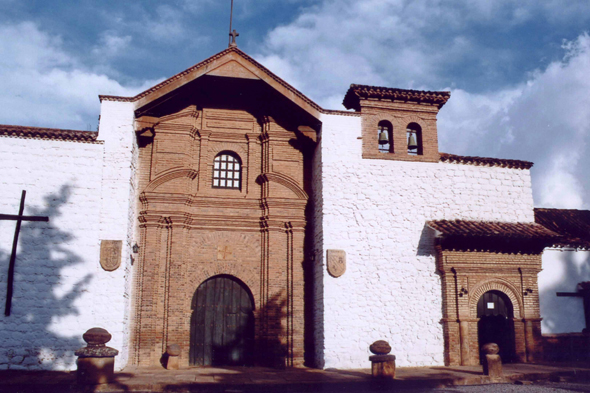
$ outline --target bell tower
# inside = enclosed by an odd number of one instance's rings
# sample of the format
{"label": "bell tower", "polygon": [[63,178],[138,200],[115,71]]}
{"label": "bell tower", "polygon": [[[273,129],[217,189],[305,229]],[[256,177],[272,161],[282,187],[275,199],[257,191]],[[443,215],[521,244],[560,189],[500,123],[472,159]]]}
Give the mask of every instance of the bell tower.
{"label": "bell tower", "polygon": [[362,125],[363,152],[362,157],[366,159],[381,159],[408,161],[439,162],[439,157],[436,118],[438,112],[450,97],[450,92],[441,92],[410,90],[351,84],[342,104],[348,109],[352,109],[361,113]]}

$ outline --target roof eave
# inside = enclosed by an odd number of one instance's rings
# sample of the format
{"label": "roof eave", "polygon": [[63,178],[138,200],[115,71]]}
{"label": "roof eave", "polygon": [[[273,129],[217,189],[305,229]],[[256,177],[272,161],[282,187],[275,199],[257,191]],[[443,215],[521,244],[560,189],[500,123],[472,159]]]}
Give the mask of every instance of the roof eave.
{"label": "roof eave", "polygon": [[265,82],[295,104],[315,118],[319,120],[320,114],[323,110],[320,106],[266,68],[249,56],[237,48],[233,47],[227,49],[212,56],[142,92],[133,97],[126,97],[106,95],[99,95],[101,101],[134,102],[134,109],[137,110],[185,85],[233,60],[238,62],[259,79]]}

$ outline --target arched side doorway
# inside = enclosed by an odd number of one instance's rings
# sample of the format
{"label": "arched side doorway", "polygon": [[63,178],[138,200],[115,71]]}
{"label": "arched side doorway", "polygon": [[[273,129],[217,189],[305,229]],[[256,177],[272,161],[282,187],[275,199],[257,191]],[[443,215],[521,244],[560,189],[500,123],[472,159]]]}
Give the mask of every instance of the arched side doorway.
{"label": "arched side doorway", "polygon": [[234,277],[226,275],[219,275],[211,278],[203,282],[197,289],[192,300],[192,306],[189,362],[190,366],[247,366],[252,365],[252,357],[254,346],[254,302],[250,291],[246,285]]}
{"label": "arched side doorway", "polygon": [[[478,329],[478,347],[491,342],[498,344],[500,351],[499,353],[504,363],[515,361],[515,353],[514,314],[512,302],[506,294],[496,290],[491,290],[483,294],[480,298],[477,305]],[[480,353],[480,362],[483,357]]]}

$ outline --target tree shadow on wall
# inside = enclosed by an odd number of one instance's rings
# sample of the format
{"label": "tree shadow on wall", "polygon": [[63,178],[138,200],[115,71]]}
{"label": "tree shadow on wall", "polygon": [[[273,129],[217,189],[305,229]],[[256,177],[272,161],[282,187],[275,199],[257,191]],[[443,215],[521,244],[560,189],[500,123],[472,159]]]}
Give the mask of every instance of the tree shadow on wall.
{"label": "tree shadow on wall", "polygon": [[265,306],[260,309],[259,314],[264,320],[265,326],[261,330],[262,336],[259,340],[258,345],[259,350],[256,359],[256,365],[281,369],[292,365],[289,356],[289,350],[293,351],[293,348],[288,341],[288,335],[289,333],[281,321],[287,321],[287,299],[281,292],[274,295],[269,299]]}
{"label": "tree shadow on wall", "polygon": [[[71,365],[75,359],[73,352],[84,345],[81,339],[82,332],[76,337],[68,337],[57,332],[54,324],[62,318],[80,315],[74,303],[85,290],[93,276],[89,273],[82,278],[67,275],[63,270],[82,262],[82,258],[73,252],[68,245],[75,239],[74,235],[63,230],[56,226],[64,208],[67,204],[72,191],[70,185],[63,185],[58,192],[44,196],[45,208],[37,208],[27,204],[26,215],[49,216],[49,222],[23,222],[20,231],[18,252],[16,258],[11,316],[5,316],[3,312],[0,318],[0,369],[62,369]],[[0,292],[4,301],[6,298],[7,269],[10,255],[3,251],[0,255]],[[9,224],[10,239],[14,233],[15,226]],[[3,249],[11,245],[2,244]]]}
{"label": "tree shadow on wall", "polygon": [[[556,297],[556,292],[576,292],[578,283],[586,280],[590,275],[590,252],[584,261],[575,262],[574,257],[575,253],[568,251],[561,253],[564,269],[563,275],[560,280],[552,285],[545,288],[540,292],[541,301],[543,324],[549,327],[554,331],[568,332],[572,323],[572,318],[580,318],[577,322],[583,326],[585,322],[584,317],[583,301],[582,298],[561,297]],[[549,314],[542,312],[547,310],[561,310],[561,314]],[[563,317],[564,313],[568,314],[567,318]]]}

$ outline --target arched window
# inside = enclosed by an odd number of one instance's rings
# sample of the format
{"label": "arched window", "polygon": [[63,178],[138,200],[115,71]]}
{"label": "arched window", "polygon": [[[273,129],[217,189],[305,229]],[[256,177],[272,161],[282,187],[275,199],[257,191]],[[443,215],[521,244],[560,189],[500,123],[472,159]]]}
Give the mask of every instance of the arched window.
{"label": "arched window", "polygon": [[423,153],[422,134],[422,130],[420,126],[416,123],[409,123],[406,130],[407,136],[407,149],[409,155],[422,155]]}
{"label": "arched window", "polygon": [[230,152],[221,152],[214,158],[213,181],[213,188],[220,188],[241,189],[241,164],[238,156]]}
{"label": "arched window", "polygon": [[380,121],[378,124],[378,140],[379,152],[384,153],[389,153],[394,151],[393,146],[393,141],[392,126],[390,122],[386,121]]}

